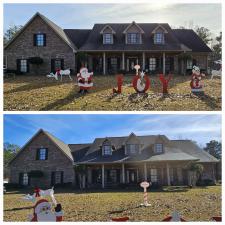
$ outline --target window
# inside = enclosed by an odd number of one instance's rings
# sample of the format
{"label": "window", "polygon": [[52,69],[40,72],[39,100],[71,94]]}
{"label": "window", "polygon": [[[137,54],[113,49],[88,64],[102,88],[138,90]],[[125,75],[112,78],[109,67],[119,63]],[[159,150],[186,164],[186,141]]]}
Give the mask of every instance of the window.
{"label": "window", "polygon": [[22,184],[26,186],[27,186],[29,182],[29,178],[27,173],[24,173],[22,177]]}
{"label": "window", "polygon": [[128,33],[127,36],[127,43],[130,44],[140,44],[140,34],[138,33]]}
{"label": "window", "polygon": [[154,43],[157,44],[163,44],[164,42],[164,34],[160,32],[161,33],[155,33],[154,38]]}
{"label": "window", "polygon": [[126,148],[128,154],[137,154],[138,152],[139,146],[136,144],[127,144],[126,146],[127,150]]}
{"label": "window", "polygon": [[103,33],[103,44],[113,44],[113,35],[109,33],[105,33],[104,35]]}
{"label": "window", "polygon": [[108,178],[108,182],[116,183],[117,181],[117,170],[113,169],[111,169],[110,171],[109,169]]}
{"label": "window", "polygon": [[152,182],[157,182],[158,181],[157,176],[157,169],[150,169],[151,181]]}
{"label": "window", "polygon": [[187,69],[192,69],[192,60],[191,59],[187,59]]}
{"label": "window", "polygon": [[37,160],[47,160],[48,156],[48,153],[46,148],[41,148],[37,150]]}
{"label": "window", "polygon": [[41,46],[39,47],[44,46],[46,45],[46,34],[42,34],[38,33],[40,34],[34,34],[34,46]]}
{"label": "window", "polygon": [[62,172],[60,171],[56,171],[55,174],[55,184],[60,184],[62,179]]}
{"label": "window", "polygon": [[27,71],[28,73],[28,64],[26,59],[21,59],[20,62],[20,72],[26,73]]}
{"label": "window", "polygon": [[155,71],[156,69],[156,58],[149,58],[149,70],[151,71]]}
{"label": "window", "polygon": [[63,71],[64,67],[64,59],[58,58],[54,59],[52,59],[51,62],[51,68],[52,72],[56,72],[57,70],[61,70],[62,69]]}
{"label": "window", "polygon": [[103,155],[112,155],[112,150],[111,145],[104,145],[103,148]]}
{"label": "window", "polygon": [[163,151],[163,144],[155,144],[155,148],[154,149],[155,153],[162,153]]}

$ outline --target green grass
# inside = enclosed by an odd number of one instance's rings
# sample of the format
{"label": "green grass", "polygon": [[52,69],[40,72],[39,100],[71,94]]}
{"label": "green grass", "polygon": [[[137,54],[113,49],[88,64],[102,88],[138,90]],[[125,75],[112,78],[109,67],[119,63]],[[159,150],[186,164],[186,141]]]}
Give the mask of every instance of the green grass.
{"label": "green grass", "polygon": [[205,96],[196,96],[190,93],[190,76],[176,76],[170,81],[169,94],[167,97],[163,97],[161,93],[161,85],[157,76],[151,76],[151,86],[147,94],[136,95],[134,88],[130,86],[133,76],[126,76],[124,80],[123,93],[120,95],[112,95],[112,88],[116,86],[116,80],[114,76],[94,76],[94,87],[88,94],[84,95],[78,94],[78,87],[76,84],[74,75],[72,83],[68,78],[64,78],[63,82],[54,80],[53,78],[47,78],[44,76],[17,76],[14,78],[5,78],[4,83],[4,110],[9,111],[25,111],[54,110],[61,110],[92,111],[96,110],[107,111],[138,111],[142,110],[161,111],[173,110],[177,111],[196,110],[203,111],[221,110],[221,79],[213,79],[213,83],[209,78],[204,78],[205,92]]}
{"label": "green grass", "polygon": [[[112,191],[108,190],[103,192],[101,190],[84,192],[76,191],[65,191],[61,192],[56,190],[55,196],[58,203],[61,203],[64,211],[64,221],[108,221],[113,217],[129,216],[130,221],[161,221],[166,216],[175,210],[179,211],[184,219],[188,221],[210,221],[210,217],[221,215],[221,186],[210,186],[212,187],[195,188],[191,189],[183,187],[178,190],[177,187],[173,188],[165,188],[161,191],[149,191],[148,196],[148,200],[151,205],[150,207],[142,207],[138,206],[143,202],[143,193],[139,190],[116,190]],[[27,221],[27,216],[32,213],[32,203],[24,201],[21,198],[24,193],[29,193],[29,191],[23,193],[15,191],[12,191],[4,195],[4,221]]]}

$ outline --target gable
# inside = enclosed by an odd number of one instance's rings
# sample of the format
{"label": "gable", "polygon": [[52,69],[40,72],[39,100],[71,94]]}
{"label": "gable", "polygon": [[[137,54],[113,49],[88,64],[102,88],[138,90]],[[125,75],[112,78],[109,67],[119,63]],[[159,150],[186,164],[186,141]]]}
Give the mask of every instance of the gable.
{"label": "gable", "polygon": [[143,29],[137,24],[134,22],[131,23],[131,24],[127,26],[125,30],[124,29],[123,33],[144,33]]}
{"label": "gable", "polygon": [[107,25],[104,27],[103,28],[100,32],[100,34],[106,33],[110,33],[115,34],[115,32],[110,25]]}
{"label": "gable", "polygon": [[33,47],[33,35],[39,33],[43,33],[47,34],[47,38],[46,36],[47,42],[51,43],[50,42],[53,36],[54,38],[54,47],[56,48],[61,45],[62,45],[62,43],[68,47],[68,50],[72,50],[75,53],[77,48],[75,46],[62,29],[55,24],[51,21],[42,15],[38,13],[36,13],[25,25],[15,36],[12,40],[9,41],[5,47],[5,49],[14,48],[22,44],[24,45],[23,41],[24,43],[25,41],[25,48],[29,48]]}

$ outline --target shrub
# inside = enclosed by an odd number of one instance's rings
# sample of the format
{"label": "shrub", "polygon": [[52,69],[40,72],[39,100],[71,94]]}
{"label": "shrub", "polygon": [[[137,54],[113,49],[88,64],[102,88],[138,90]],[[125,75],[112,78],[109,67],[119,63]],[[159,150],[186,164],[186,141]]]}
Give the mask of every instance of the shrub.
{"label": "shrub", "polygon": [[29,63],[32,64],[39,65],[43,63],[43,59],[39,57],[30,57],[29,59]]}
{"label": "shrub", "polygon": [[9,189],[17,188],[21,188],[24,187],[20,184],[16,183],[5,183],[4,186],[6,189],[6,190]]}
{"label": "shrub", "polygon": [[215,182],[213,180],[209,179],[205,179],[197,181],[196,185],[199,186],[214,186],[215,184]]}
{"label": "shrub", "polygon": [[44,176],[44,173],[41,171],[38,170],[34,170],[29,172],[29,177],[36,178],[40,178]]}
{"label": "shrub", "polygon": [[56,188],[67,188],[72,187],[72,182],[66,182],[68,183],[56,184],[53,186]]}

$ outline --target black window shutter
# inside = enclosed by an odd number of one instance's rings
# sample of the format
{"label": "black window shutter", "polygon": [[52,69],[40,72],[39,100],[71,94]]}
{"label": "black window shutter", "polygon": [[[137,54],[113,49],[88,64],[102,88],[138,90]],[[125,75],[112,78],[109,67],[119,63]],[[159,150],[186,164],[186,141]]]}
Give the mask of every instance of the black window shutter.
{"label": "black window shutter", "polygon": [[61,184],[65,183],[64,182],[64,171],[61,171]]}
{"label": "black window shutter", "polygon": [[36,160],[39,160],[40,159],[39,155],[40,157],[40,149],[37,149],[36,154]]}
{"label": "black window shutter", "polygon": [[51,72],[55,73],[55,59],[51,59]]}
{"label": "black window shutter", "polygon": [[45,160],[48,160],[48,149],[46,149],[46,155]]}
{"label": "black window shutter", "polygon": [[30,186],[30,176],[28,172],[27,176],[28,174],[28,186]]}
{"label": "black window shutter", "polygon": [[37,40],[36,42],[37,38],[37,35],[35,34],[33,34],[33,45],[36,46],[37,46]]}
{"label": "black window shutter", "polygon": [[22,178],[23,180],[23,173],[19,173],[19,184],[22,185],[23,185]]}
{"label": "black window shutter", "polygon": [[21,60],[19,59],[17,59],[17,72],[20,72],[21,66]]}
{"label": "black window shutter", "polygon": [[45,47],[46,45],[46,34],[43,34],[44,43],[43,43]]}
{"label": "black window shutter", "polygon": [[64,70],[64,59],[61,59],[61,69]]}
{"label": "black window shutter", "polygon": [[29,72],[30,68],[29,60],[27,58],[27,72]]}
{"label": "black window shutter", "polygon": [[55,172],[51,172],[51,186],[55,185]]}

